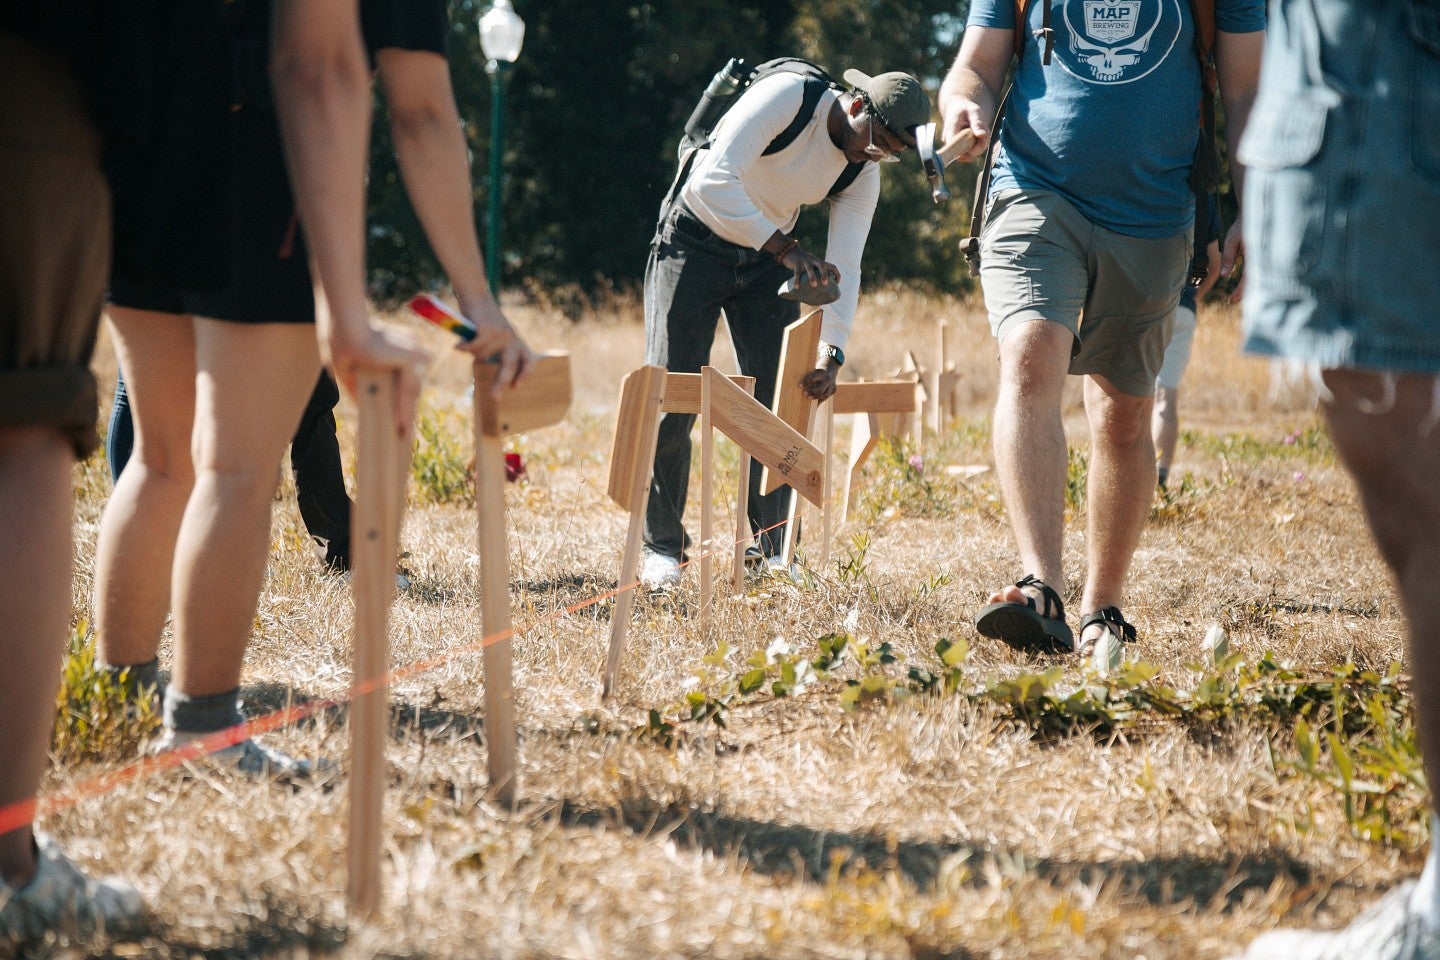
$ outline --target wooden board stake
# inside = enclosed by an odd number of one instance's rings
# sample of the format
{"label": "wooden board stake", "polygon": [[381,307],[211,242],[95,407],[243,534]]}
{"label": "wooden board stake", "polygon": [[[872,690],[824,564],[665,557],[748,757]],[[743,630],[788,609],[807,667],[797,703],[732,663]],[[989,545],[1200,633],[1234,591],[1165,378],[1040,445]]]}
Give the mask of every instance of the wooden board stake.
{"label": "wooden board stake", "polygon": [[602,681],[602,698],[609,698],[613,694],[630,621],[643,538],[644,519],[658,438],[658,422],[666,393],[667,375],[663,367],[652,365],[642,367],[627,375],[622,383],[611,456],[609,496],[631,515],[617,585],[620,591],[612,614],[610,643]]}
{"label": "wooden board stake", "polygon": [[521,384],[492,398],[491,389],[499,367],[490,363],[474,364],[477,543],[480,564],[479,579],[484,646],[482,656],[485,679],[485,732],[488,750],[487,769],[491,790],[498,804],[513,808],[518,792],[516,761],[517,741],[514,706],[512,625],[510,612],[508,545],[505,499],[506,478],[503,445],[504,435],[550,425],[564,418],[572,398],[569,355],[558,353],[539,356]]}
{"label": "wooden board stake", "polygon": [[879,414],[871,413],[857,415],[852,428],[851,444],[847,467],[842,478],[843,488],[840,504],[840,525],[844,525],[858,495],[860,476],[864,465],[877,445],[881,435]]}
{"label": "wooden board stake", "polygon": [[[744,562],[745,551],[752,538],[748,513],[748,498],[749,494],[751,457],[744,447],[737,444],[740,454],[739,458],[732,577],[733,593],[738,596],[744,592],[745,579]],[[754,378],[743,378],[749,383],[739,383],[738,379],[734,378],[753,400],[754,393]]]}
{"label": "wooden board stake", "polygon": [[833,531],[834,476],[833,453],[835,428],[834,419],[834,400],[833,396],[821,406],[820,416],[823,432],[824,470],[823,484],[824,500],[822,510],[822,529],[819,553],[819,563],[822,570],[827,569],[830,560]]}
{"label": "wooden board stake", "polygon": [[[786,327],[783,339],[775,390],[770,410],[783,422],[803,436],[809,436],[816,405],[800,385],[802,379],[815,365],[823,319],[823,311],[817,310]],[[766,469],[761,478],[761,495],[768,495],[788,481]]]}
{"label": "wooden board stake", "polygon": [[709,609],[712,591],[714,539],[713,518],[713,491],[714,445],[711,396],[713,378],[702,376],[700,427],[701,431],[701,535],[699,565],[700,587],[700,626],[702,638],[708,634]]}
{"label": "wooden board stake", "polygon": [[823,463],[820,451],[803,435],[782,421],[752,397],[713,367],[706,367],[701,373],[711,379],[710,394],[712,425],[737,443],[770,471],[812,503],[820,504]]}
{"label": "wooden board stake", "polygon": [[936,337],[934,357],[927,374],[927,391],[930,397],[927,413],[928,425],[933,434],[938,435],[942,425],[942,396],[940,388],[941,377],[945,368],[945,355],[946,323],[943,319],[937,321],[935,333]]}
{"label": "wooden board stake", "polygon": [[393,427],[394,373],[366,371],[360,374],[356,499],[351,525],[353,552],[352,588],[355,607],[353,667],[355,685],[370,687],[354,698],[350,710],[351,740],[351,778],[349,794],[348,904],[354,916],[369,919],[377,914],[383,891],[380,873],[385,779],[385,749],[388,715],[388,617],[395,586],[395,565],[405,490],[406,447]]}

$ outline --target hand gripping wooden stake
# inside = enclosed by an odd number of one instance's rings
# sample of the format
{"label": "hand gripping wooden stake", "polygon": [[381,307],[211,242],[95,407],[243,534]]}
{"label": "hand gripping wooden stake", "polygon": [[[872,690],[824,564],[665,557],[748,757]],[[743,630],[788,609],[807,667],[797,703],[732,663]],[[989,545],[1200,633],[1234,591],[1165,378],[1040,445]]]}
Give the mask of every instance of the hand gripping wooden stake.
{"label": "hand gripping wooden stake", "polygon": [[485,731],[488,748],[487,768],[490,786],[498,803],[513,807],[517,793],[516,760],[517,738],[514,713],[508,550],[505,499],[504,436],[551,425],[565,418],[572,396],[569,354],[551,353],[538,356],[518,385],[492,398],[492,388],[499,369],[497,364],[477,362],[474,367],[476,490],[485,690]]}
{"label": "hand gripping wooden stake", "polygon": [[351,765],[347,899],[352,913],[365,919],[375,916],[383,893],[380,876],[388,709],[388,616],[393,597],[399,530],[404,504],[408,450],[394,427],[394,373],[365,371],[360,374],[356,501],[351,523],[353,600],[355,605],[353,666],[354,684],[364,688],[350,706]]}

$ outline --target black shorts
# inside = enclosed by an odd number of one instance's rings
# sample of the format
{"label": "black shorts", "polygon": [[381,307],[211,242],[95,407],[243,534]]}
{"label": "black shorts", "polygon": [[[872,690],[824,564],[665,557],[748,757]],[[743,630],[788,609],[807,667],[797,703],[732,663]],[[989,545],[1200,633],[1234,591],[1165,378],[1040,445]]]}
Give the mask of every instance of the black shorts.
{"label": "black shorts", "polygon": [[[263,46],[236,36],[227,27],[207,22],[203,26],[213,32],[206,59],[194,56],[195,31],[181,45],[188,62],[175,67],[176,58],[153,57],[157,105],[112,159],[112,183],[115,194],[115,262],[111,272],[110,299],[115,305],[245,323],[314,323],[314,305],[308,259],[290,186],[276,117],[264,81]],[[176,89],[189,91],[189,99],[181,104]],[[172,85],[183,77],[189,84]]]}
{"label": "black shorts", "polygon": [[221,320],[246,323],[314,323],[314,302],[307,254],[287,174],[274,114],[260,107],[241,110],[227,119],[224,206],[206,240],[223,253],[223,281],[218,287],[197,283],[157,281],[116,272],[112,276],[110,300],[118,306],[190,314]]}

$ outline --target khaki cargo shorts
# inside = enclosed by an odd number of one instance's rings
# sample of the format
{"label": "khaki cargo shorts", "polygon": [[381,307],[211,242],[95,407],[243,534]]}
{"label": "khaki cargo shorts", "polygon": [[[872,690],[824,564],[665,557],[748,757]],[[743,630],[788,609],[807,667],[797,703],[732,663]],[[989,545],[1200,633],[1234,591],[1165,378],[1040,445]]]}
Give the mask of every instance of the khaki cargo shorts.
{"label": "khaki cargo shorts", "polygon": [[994,196],[981,241],[981,280],[992,332],[998,343],[1019,324],[1039,320],[1061,324],[1076,337],[1068,373],[1105,376],[1118,390],[1137,397],[1153,394],[1171,332],[1174,313],[1188,273],[1192,243],[1189,234],[1158,239],[1126,236],[1094,224],[1057,193],[1006,189]]}
{"label": "khaki cargo shorts", "polygon": [[109,273],[110,197],[102,167],[100,138],[90,119],[77,81],[59,57],[17,36],[0,31],[0,429],[52,427],[71,439],[79,456],[87,456],[98,445],[96,384],[89,367]]}

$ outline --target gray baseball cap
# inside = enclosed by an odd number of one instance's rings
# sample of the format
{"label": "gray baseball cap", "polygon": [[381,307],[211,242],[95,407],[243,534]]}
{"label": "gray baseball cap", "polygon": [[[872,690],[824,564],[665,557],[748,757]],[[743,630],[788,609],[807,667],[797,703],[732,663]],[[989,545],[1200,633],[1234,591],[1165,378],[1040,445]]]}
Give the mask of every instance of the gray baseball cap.
{"label": "gray baseball cap", "polygon": [[911,75],[897,71],[883,73],[873,78],[854,68],[844,71],[844,79],[865,96],[885,126],[909,146],[916,147],[915,128],[931,120],[931,102],[919,81]]}

